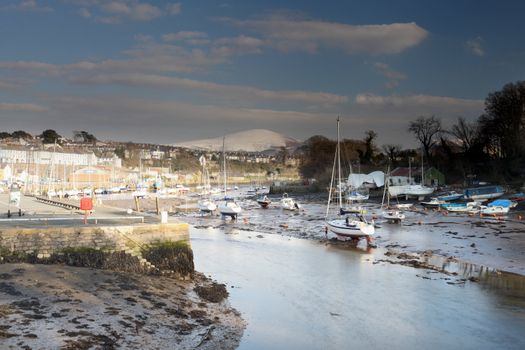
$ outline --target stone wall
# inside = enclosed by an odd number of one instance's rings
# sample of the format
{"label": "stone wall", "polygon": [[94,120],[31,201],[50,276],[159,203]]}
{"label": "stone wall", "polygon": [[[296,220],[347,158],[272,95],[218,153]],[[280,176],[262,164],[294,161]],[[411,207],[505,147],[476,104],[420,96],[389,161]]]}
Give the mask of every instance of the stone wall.
{"label": "stone wall", "polygon": [[0,228],[0,262],[6,256],[30,254],[38,259],[47,259],[53,254],[59,254],[67,249],[86,248],[100,250],[106,253],[123,252],[129,255],[137,257],[142,263],[150,265],[141,257],[141,249],[146,245],[168,242],[186,241],[189,245],[189,225],[184,223],[171,223],[167,224],[142,224],[126,226],[66,227],[56,226],[33,228]]}

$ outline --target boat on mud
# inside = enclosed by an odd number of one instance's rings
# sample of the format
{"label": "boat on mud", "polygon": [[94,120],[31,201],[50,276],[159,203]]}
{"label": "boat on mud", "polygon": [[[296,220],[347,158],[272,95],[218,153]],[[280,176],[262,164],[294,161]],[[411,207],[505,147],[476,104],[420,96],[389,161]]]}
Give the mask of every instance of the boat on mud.
{"label": "boat on mud", "polygon": [[198,207],[201,213],[210,213],[216,210],[217,208],[217,206],[212,200],[208,199],[203,199],[198,202]]}
{"label": "boat on mud", "polygon": [[266,195],[263,197],[258,199],[257,202],[261,207],[265,209],[268,208],[271,203],[271,201]]}
{"label": "boat on mud", "polygon": [[396,223],[400,223],[401,221],[405,219],[405,214],[402,212],[398,210],[387,210],[382,213],[382,215],[383,219],[387,220],[389,222]]}
{"label": "boat on mud", "polygon": [[444,203],[440,205],[440,207],[450,212],[465,213],[472,213],[476,211],[479,211],[479,207],[481,206],[481,202],[472,201],[474,202],[460,203]]}
{"label": "boat on mud", "polygon": [[464,194],[459,193],[455,191],[451,191],[437,196],[437,199],[440,200],[447,202],[459,200],[464,198]]}
{"label": "boat on mud", "polygon": [[464,194],[465,198],[472,200],[489,199],[500,197],[505,193],[504,187],[496,185],[497,186],[485,186],[472,188],[468,188],[464,190]]}
{"label": "boat on mud", "polygon": [[412,208],[413,204],[414,203],[399,203],[394,206],[398,209],[404,210],[408,210],[408,209]]}
{"label": "boat on mud", "polygon": [[[357,214],[355,218],[351,218],[348,214],[345,218],[328,220],[328,216],[330,211],[334,181],[336,173],[336,165],[337,167],[337,188],[341,188],[342,181],[341,178],[341,161],[339,119],[337,117],[337,137],[336,152],[330,185],[329,194],[325,218],[326,232],[330,231],[336,235],[338,240],[352,240],[356,241],[365,236],[369,243],[371,237],[375,232],[374,222],[368,223],[362,214]],[[337,191],[338,197],[339,214],[343,216],[342,210],[343,206],[342,191]]]}
{"label": "boat on mud", "polygon": [[480,210],[480,213],[486,215],[507,215],[511,208],[517,207],[517,203],[507,199],[499,199],[492,202],[491,202],[486,206],[482,206]]}
{"label": "boat on mud", "polygon": [[368,212],[367,211],[363,206],[359,205],[346,205],[348,206],[343,206],[339,208],[340,215],[351,214],[365,214]]}
{"label": "boat on mud", "polygon": [[291,211],[295,211],[300,209],[301,208],[300,204],[296,202],[293,198],[288,197],[288,193],[284,193],[283,196],[280,201],[280,205],[282,209]]}
{"label": "boat on mud", "polygon": [[442,200],[440,200],[436,197],[432,197],[430,201],[422,202],[420,202],[421,205],[425,207],[434,208],[439,208],[442,204],[446,204],[446,202]]}
{"label": "boat on mud", "polygon": [[225,140],[223,137],[223,148],[222,152],[223,158],[223,172],[224,190],[225,196],[222,202],[218,206],[219,211],[223,217],[230,216],[233,220],[237,219],[238,214],[242,213],[242,208],[237,204],[233,198],[227,196],[228,187],[227,186],[227,170],[226,165],[225,144]]}

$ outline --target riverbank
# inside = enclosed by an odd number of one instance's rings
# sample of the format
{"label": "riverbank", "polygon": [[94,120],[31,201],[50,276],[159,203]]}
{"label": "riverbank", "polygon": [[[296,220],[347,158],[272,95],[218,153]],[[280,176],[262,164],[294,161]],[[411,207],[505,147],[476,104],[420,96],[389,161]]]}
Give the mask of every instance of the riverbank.
{"label": "riverbank", "polygon": [[126,273],[58,265],[0,264],[0,338],[4,349],[54,348],[81,349],[90,347],[109,349],[117,348],[140,349],[160,348],[201,349],[235,349],[242,336],[245,324],[237,311],[231,307],[226,298],[228,293],[225,287],[210,280],[202,274],[196,273],[192,280],[184,281],[168,277]]}

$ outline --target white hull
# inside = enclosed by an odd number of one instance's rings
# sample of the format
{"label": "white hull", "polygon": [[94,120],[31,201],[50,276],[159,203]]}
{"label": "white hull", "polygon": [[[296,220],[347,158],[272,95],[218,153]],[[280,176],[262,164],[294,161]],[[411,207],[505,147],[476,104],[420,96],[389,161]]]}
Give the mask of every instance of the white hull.
{"label": "white hull", "polygon": [[480,212],[484,215],[505,215],[509,212],[510,208],[508,207],[497,206],[493,206],[491,207],[482,207]]}
{"label": "white hull", "polygon": [[405,219],[405,215],[402,213],[398,211],[387,211],[382,213],[382,217],[387,220],[392,221],[399,221],[399,222]]}
{"label": "white hull", "polygon": [[410,209],[413,205],[413,203],[403,203],[401,204],[396,204],[396,207],[399,209]]}
{"label": "white hull", "polygon": [[338,238],[345,240],[346,239],[356,238],[363,237],[372,236],[375,232],[375,228],[373,224],[368,224],[364,222],[356,220],[349,220],[348,223],[343,219],[334,219],[336,220],[327,221],[326,223],[329,230],[338,236]]}
{"label": "white hull", "polygon": [[233,201],[223,201],[218,207],[220,213],[224,216],[235,216],[235,217],[242,212],[242,209],[238,204]]}
{"label": "white hull", "polygon": [[420,185],[403,185],[401,186],[389,186],[388,189],[390,196],[395,197],[404,195],[409,196],[413,196],[420,197],[429,195],[434,192],[434,188]]}
{"label": "white hull", "polygon": [[365,195],[357,193],[353,193],[351,194],[347,194],[344,198],[348,201],[365,201],[369,199],[369,195]]}
{"label": "white hull", "polygon": [[295,211],[300,209],[300,205],[291,198],[282,198],[280,202],[281,208],[285,210]]}
{"label": "white hull", "polygon": [[198,206],[200,211],[203,212],[211,212],[216,210],[217,209],[217,205],[213,202],[208,200],[202,200],[204,201],[199,201]]}
{"label": "white hull", "polygon": [[486,194],[474,195],[470,196],[469,199],[474,200],[484,200],[488,199],[497,198],[503,195],[505,193],[501,192],[498,192],[494,193]]}

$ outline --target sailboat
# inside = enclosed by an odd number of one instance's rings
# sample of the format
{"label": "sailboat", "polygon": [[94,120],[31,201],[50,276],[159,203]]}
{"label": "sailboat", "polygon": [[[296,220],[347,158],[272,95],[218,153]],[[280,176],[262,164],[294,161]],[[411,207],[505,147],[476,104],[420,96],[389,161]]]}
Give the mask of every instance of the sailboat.
{"label": "sailboat", "polygon": [[382,202],[381,208],[383,209],[385,202],[385,196],[387,201],[385,208],[386,210],[382,212],[382,217],[391,223],[401,223],[401,221],[405,219],[405,214],[401,211],[390,208],[390,194],[388,191],[390,181],[389,177],[390,171],[390,167],[388,167],[385,183]]}
{"label": "sailboat", "polygon": [[[337,180],[338,182],[338,189],[342,188],[341,169],[340,132],[339,128],[340,120],[338,116],[337,121],[337,142],[331,179],[327,206],[325,220],[327,230],[333,232],[339,240],[356,240],[362,237],[366,237],[368,241],[375,232],[374,222],[368,223],[362,215],[357,215],[355,219],[351,218],[347,216],[343,219],[337,219],[327,220],[330,208],[336,165],[338,174]],[[342,191],[337,191],[339,209],[343,208]]]}
{"label": "sailboat", "polygon": [[224,198],[222,202],[218,206],[219,211],[223,217],[228,216],[235,220],[237,218],[238,214],[242,212],[242,208],[235,202],[233,198],[227,196],[227,172],[226,165],[225,142],[225,138],[223,136],[223,170],[224,192]]}
{"label": "sailboat", "polygon": [[[353,172],[352,166],[350,163],[350,174],[347,189],[346,187],[345,199],[349,202],[360,202],[365,201],[369,199],[369,190],[365,185],[364,187],[362,183],[360,186],[356,187],[350,183],[350,178],[354,177],[352,176]],[[358,171],[360,174],[360,169]]]}
{"label": "sailboat", "polygon": [[[406,197],[413,196],[423,199],[422,198],[433,193],[435,188],[429,187],[424,185],[424,175],[423,152],[421,155],[421,184],[412,184],[412,178],[409,174],[409,184],[405,185],[389,186],[389,192],[390,196],[395,197],[405,195]],[[411,171],[410,158],[409,159],[409,172]]]}
{"label": "sailboat", "polygon": [[201,174],[202,180],[203,198],[198,201],[198,206],[199,210],[203,213],[211,213],[217,209],[217,205],[211,200],[209,196],[210,192],[210,185],[209,174],[206,165],[206,159],[204,155],[200,156],[199,161],[202,167],[202,176]]}

